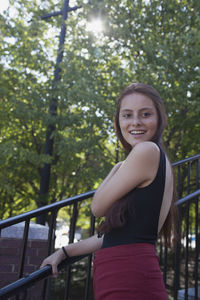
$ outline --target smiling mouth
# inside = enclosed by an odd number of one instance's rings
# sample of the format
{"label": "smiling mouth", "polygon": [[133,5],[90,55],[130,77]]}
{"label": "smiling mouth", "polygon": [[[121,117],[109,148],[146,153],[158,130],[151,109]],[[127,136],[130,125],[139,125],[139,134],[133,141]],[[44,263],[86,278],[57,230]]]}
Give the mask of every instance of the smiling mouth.
{"label": "smiling mouth", "polygon": [[141,130],[136,130],[138,131],[135,130],[133,130],[129,132],[131,135],[142,135],[146,132],[145,131]]}

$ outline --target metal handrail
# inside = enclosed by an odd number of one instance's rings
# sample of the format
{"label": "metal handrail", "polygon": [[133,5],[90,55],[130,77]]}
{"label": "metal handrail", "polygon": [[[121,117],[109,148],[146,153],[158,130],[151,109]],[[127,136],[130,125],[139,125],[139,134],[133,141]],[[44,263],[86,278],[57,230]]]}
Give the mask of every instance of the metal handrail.
{"label": "metal handrail", "polygon": [[192,199],[195,198],[200,195],[200,189],[198,189],[198,190],[182,198],[175,202],[176,207],[177,206],[187,202]]}
{"label": "metal handrail", "polygon": [[174,167],[176,166],[183,165],[181,164],[191,161],[189,162],[196,160],[200,158],[200,154],[196,154],[198,155],[195,155],[191,157],[186,158],[182,160],[172,163],[173,168]]}
{"label": "metal handrail", "polygon": [[[47,265],[42,268],[33,272],[26,276],[0,289],[0,299],[6,299],[11,296],[15,295],[31,286],[36,282],[40,281],[48,276],[52,275],[52,269],[51,265]],[[77,256],[73,257],[70,257],[64,260],[58,265],[58,269],[59,271],[63,268],[76,262],[88,256],[90,254],[86,254],[86,255]]]}
{"label": "metal handrail", "polygon": [[[3,220],[0,221],[0,230],[7,227],[24,221],[28,219],[26,218],[31,218],[35,217],[40,214],[48,212],[53,210],[56,208],[61,208],[72,204],[76,201],[81,201],[89,198],[93,196],[95,192],[95,190],[93,190],[88,192],[75,196],[65,199],[59,201],[42,207],[40,208],[35,209],[17,216],[14,216],[7,219]],[[195,197],[200,195],[200,189],[198,189],[198,190],[176,201],[175,205],[179,205]]]}
{"label": "metal handrail", "polygon": [[[11,296],[16,295],[16,293],[20,291],[20,292],[34,284],[34,283],[39,281],[51,275],[52,275],[52,267],[48,265],[22,278],[0,289],[0,295],[1,299],[6,299],[6,298]],[[60,270],[66,266],[74,263],[88,256],[90,254],[88,254],[80,256],[70,257],[61,262],[58,267],[58,270]],[[193,199],[200,195],[200,189],[195,192],[188,195],[178,200],[175,204],[175,205],[179,205],[184,203],[189,200]],[[93,195],[94,191],[91,191],[72,198],[75,198],[77,202],[81,199],[86,199],[87,194],[88,198]],[[69,199],[62,200],[59,207],[63,207],[63,203],[68,204],[73,200],[69,197],[70,201],[66,201]],[[23,213],[24,217],[27,215]],[[30,213],[29,216],[30,218]]]}
{"label": "metal handrail", "polygon": [[33,218],[41,214],[46,213],[50,211],[52,211],[56,208],[57,209],[70,205],[74,204],[74,202],[78,202],[89,198],[93,196],[95,192],[95,190],[94,190],[75,196],[65,199],[59,201],[30,211],[19,215],[18,216],[14,216],[7,219],[3,220],[0,221],[0,230],[6,227],[25,221],[25,220]]}

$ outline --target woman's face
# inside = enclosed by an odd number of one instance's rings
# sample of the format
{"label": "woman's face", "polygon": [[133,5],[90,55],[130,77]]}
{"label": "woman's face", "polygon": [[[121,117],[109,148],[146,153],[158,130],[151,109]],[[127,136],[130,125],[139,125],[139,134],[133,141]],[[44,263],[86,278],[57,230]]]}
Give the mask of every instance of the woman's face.
{"label": "woman's face", "polygon": [[150,141],[154,136],[157,130],[158,124],[158,116],[157,111],[152,100],[148,96],[138,93],[134,93],[124,97],[121,102],[119,114],[119,123],[122,135],[125,140],[129,144],[133,147],[138,143],[145,141]]}

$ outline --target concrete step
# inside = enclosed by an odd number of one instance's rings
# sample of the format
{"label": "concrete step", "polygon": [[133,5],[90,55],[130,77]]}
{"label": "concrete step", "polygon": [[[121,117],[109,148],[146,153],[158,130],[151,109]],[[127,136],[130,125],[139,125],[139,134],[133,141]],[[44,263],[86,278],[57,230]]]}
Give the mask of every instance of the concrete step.
{"label": "concrete step", "polygon": [[[188,300],[196,300],[195,297],[195,289],[193,288],[189,288],[188,291]],[[185,289],[181,289],[183,290],[179,290],[178,293],[178,300],[185,300]],[[200,285],[198,288],[198,297],[197,299],[199,300],[200,298]]]}

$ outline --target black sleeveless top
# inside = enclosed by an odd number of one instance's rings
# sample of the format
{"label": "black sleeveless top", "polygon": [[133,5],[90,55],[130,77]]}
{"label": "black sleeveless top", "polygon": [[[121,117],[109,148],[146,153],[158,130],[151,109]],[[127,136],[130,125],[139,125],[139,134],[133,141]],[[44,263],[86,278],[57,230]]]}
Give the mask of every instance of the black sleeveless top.
{"label": "black sleeveless top", "polygon": [[160,160],[158,170],[155,178],[152,183],[145,187],[141,188],[135,188],[129,192],[129,197],[131,197],[130,209],[127,211],[126,216],[127,217],[126,224],[121,228],[113,229],[108,233],[104,233],[103,243],[101,248],[105,248],[119,245],[137,243],[146,243],[155,244],[157,239],[158,224],[163,197],[165,184],[166,161],[165,154],[160,147]]}

